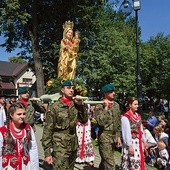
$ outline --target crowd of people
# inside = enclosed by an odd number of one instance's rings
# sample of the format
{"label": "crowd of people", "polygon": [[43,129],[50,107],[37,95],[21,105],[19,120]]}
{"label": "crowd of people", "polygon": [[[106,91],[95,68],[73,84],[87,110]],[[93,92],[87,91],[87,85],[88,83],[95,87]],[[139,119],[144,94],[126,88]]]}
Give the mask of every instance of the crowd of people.
{"label": "crowd of people", "polygon": [[43,130],[42,143],[45,157],[44,161],[55,169],[62,170],[73,170],[75,163],[85,163],[91,167],[95,166],[95,158],[94,149],[92,143],[92,138],[97,140],[99,147],[99,151],[101,158],[101,162],[99,166],[99,170],[106,170],[115,169],[114,150],[121,147],[122,151],[120,169],[141,170],[145,170],[146,164],[158,167],[158,169],[164,169],[169,168],[169,150],[170,152],[169,137],[170,131],[168,121],[163,113],[157,117],[155,117],[153,108],[150,110],[148,118],[144,121],[137,112],[138,108],[138,101],[136,98],[132,97],[128,100],[127,105],[128,106],[125,112],[121,113],[120,105],[114,101],[115,91],[115,86],[112,84],[107,84],[102,87],[103,97],[102,104],[91,105],[83,103],[81,96],[74,96],[74,83],[68,79],[62,83],[61,91],[62,95],[59,100],[45,108],[42,103],[31,101],[29,100],[30,96],[29,88],[25,86],[18,90],[20,96],[10,95],[11,99],[7,102],[4,95],[0,95],[0,166],[2,169],[33,170],[37,170],[39,167],[38,156],[38,147],[35,138],[35,134],[36,130],[34,124],[35,122],[34,115],[36,111],[46,114],[46,118]]}
{"label": "crowd of people", "polygon": [[143,121],[144,133],[148,146],[147,150],[145,152],[146,159],[145,159],[147,164],[158,167],[158,169],[166,169],[170,168],[169,165],[169,156],[170,146],[169,139],[170,131],[168,121],[165,117],[165,115],[159,115],[157,118],[151,110],[148,119],[145,121]]}

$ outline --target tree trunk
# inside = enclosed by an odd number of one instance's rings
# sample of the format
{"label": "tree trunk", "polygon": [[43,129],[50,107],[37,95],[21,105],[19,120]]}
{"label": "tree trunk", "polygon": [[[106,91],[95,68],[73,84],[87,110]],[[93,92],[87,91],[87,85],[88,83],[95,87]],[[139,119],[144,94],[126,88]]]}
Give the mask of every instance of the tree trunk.
{"label": "tree trunk", "polygon": [[35,71],[36,79],[37,93],[37,97],[39,97],[44,94],[44,75],[43,70],[42,63],[39,50],[38,51],[36,42],[33,42],[32,46],[33,56]]}
{"label": "tree trunk", "polygon": [[44,94],[44,74],[42,64],[40,52],[38,38],[37,34],[38,30],[37,13],[37,1],[35,0],[33,2],[32,19],[32,25],[31,23],[32,27],[29,29],[29,33],[32,43],[32,50],[34,63],[36,79],[37,91],[37,97],[39,97]]}

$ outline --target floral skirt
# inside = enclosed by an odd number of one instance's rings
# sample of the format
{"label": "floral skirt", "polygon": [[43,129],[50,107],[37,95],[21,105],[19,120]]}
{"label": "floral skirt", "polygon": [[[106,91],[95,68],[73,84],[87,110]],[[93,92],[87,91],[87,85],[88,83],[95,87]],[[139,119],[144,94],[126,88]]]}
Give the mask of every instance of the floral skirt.
{"label": "floral skirt", "polygon": [[81,163],[94,161],[95,156],[94,155],[94,151],[92,143],[89,143],[85,145],[84,148],[84,152],[83,150],[84,155],[82,158],[80,155],[82,147],[81,144],[78,148],[77,151],[77,155],[76,162]]}
{"label": "floral skirt", "polygon": [[137,138],[133,139],[132,140],[132,144],[134,151],[134,155],[130,155],[128,152],[128,147],[126,146],[122,146],[122,154],[121,169],[124,170],[141,170],[140,165],[141,158],[139,144],[139,139]]}

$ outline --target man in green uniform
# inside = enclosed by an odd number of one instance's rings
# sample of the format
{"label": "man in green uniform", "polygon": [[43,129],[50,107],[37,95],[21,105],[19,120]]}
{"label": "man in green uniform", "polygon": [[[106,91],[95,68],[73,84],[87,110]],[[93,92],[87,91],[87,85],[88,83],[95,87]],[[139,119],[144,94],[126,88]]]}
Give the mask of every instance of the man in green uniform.
{"label": "man in green uniform", "polygon": [[99,169],[102,170],[114,170],[115,168],[114,154],[114,150],[116,146],[119,147],[121,146],[120,133],[120,111],[118,103],[117,103],[114,101],[113,101],[115,94],[114,89],[115,91],[115,88],[113,84],[105,84],[107,85],[103,86],[102,91],[104,94],[103,104],[100,104],[96,106],[95,116],[98,124],[99,126],[99,151],[101,158],[101,162],[99,166]]}
{"label": "man in green uniform", "polygon": [[35,122],[34,117],[35,111],[42,113],[45,113],[45,109],[42,105],[42,104],[35,102],[29,100],[30,94],[29,88],[30,89],[28,86],[22,86],[24,87],[20,87],[18,90],[18,93],[20,97],[19,101],[23,104],[25,105],[26,109],[26,113],[25,122],[28,123],[33,127],[33,128],[35,132],[35,128],[34,124]]}
{"label": "man in green uniform", "polygon": [[52,105],[49,109],[50,110],[47,114],[46,121],[46,123],[44,127],[42,141],[42,145],[44,150],[45,160],[48,164],[53,164],[53,169],[56,170],[73,170],[76,158],[76,151],[78,144],[76,133],[76,125],[77,119],[81,119],[83,123],[87,122],[88,118],[87,113],[84,112],[85,108],[82,104],[82,100],[80,100],[80,97],[76,96],[73,102],[74,86],[73,81],[67,80],[63,82],[61,90],[62,94],[62,97]]}

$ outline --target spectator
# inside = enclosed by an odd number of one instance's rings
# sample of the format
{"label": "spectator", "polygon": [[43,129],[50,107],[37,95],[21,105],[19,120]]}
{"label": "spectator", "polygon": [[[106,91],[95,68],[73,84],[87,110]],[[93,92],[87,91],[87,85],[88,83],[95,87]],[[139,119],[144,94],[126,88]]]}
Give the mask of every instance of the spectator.
{"label": "spectator", "polygon": [[169,154],[167,149],[166,146],[166,145],[163,140],[159,140],[158,143],[158,152],[159,152],[157,160],[158,168],[160,169],[164,169],[168,163],[169,158]]}
{"label": "spectator", "polygon": [[151,110],[150,109],[149,116],[147,119],[148,127],[148,131],[149,129],[152,133],[153,129],[158,122],[157,118],[154,116],[154,112],[155,111]]}
{"label": "spectator", "polygon": [[19,97],[14,94],[12,94],[9,96],[10,98],[8,102],[6,102],[6,106],[7,110],[9,109],[10,105],[16,102],[17,102],[17,98]]}
{"label": "spectator", "polygon": [[148,162],[148,165],[153,166],[154,166],[154,165],[156,161],[156,153],[155,155],[156,152],[152,150],[156,148],[157,148],[157,143],[151,133],[147,128],[148,127],[148,123],[145,121],[142,122],[143,126],[143,130],[145,139],[148,146],[149,147],[145,149],[145,160],[147,164]]}
{"label": "spectator", "polygon": [[144,134],[146,142],[148,144],[148,148],[149,147],[155,146],[154,147],[158,144],[157,143],[151,133],[147,128],[148,126],[147,122],[142,122],[143,126]]}
{"label": "spectator", "polygon": [[168,148],[169,135],[168,134],[164,132],[164,128],[160,125],[156,125],[158,126],[155,126],[153,132],[154,130],[155,135],[155,139],[158,143],[159,140],[163,140]]}
{"label": "spectator", "polygon": [[5,95],[1,94],[3,95],[0,95],[0,127],[3,126],[4,126],[4,125],[7,120],[7,110],[5,106],[6,102],[5,104]]}
{"label": "spectator", "polygon": [[162,99],[162,111],[164,114],[166,119],[168,119],[168,114],[169,110],[168,105],[168,101],[164,99],[163,101]]}
{"label": "spectator", "polygon": [[98,137],[99,127],[95,118],[95,114],[94,113],[95,109],[95,105],[91,105],[90,108],[90,118],[91,122],[92,134],[92,138],[96,140],[97,141],[98,141]]}
{"label": "spectator", "polygon": [[16,102],[17,102],[18,95],[17,97],[15,94],[11,94],[10,97],[10,102],[8,103],[12,104]]}

